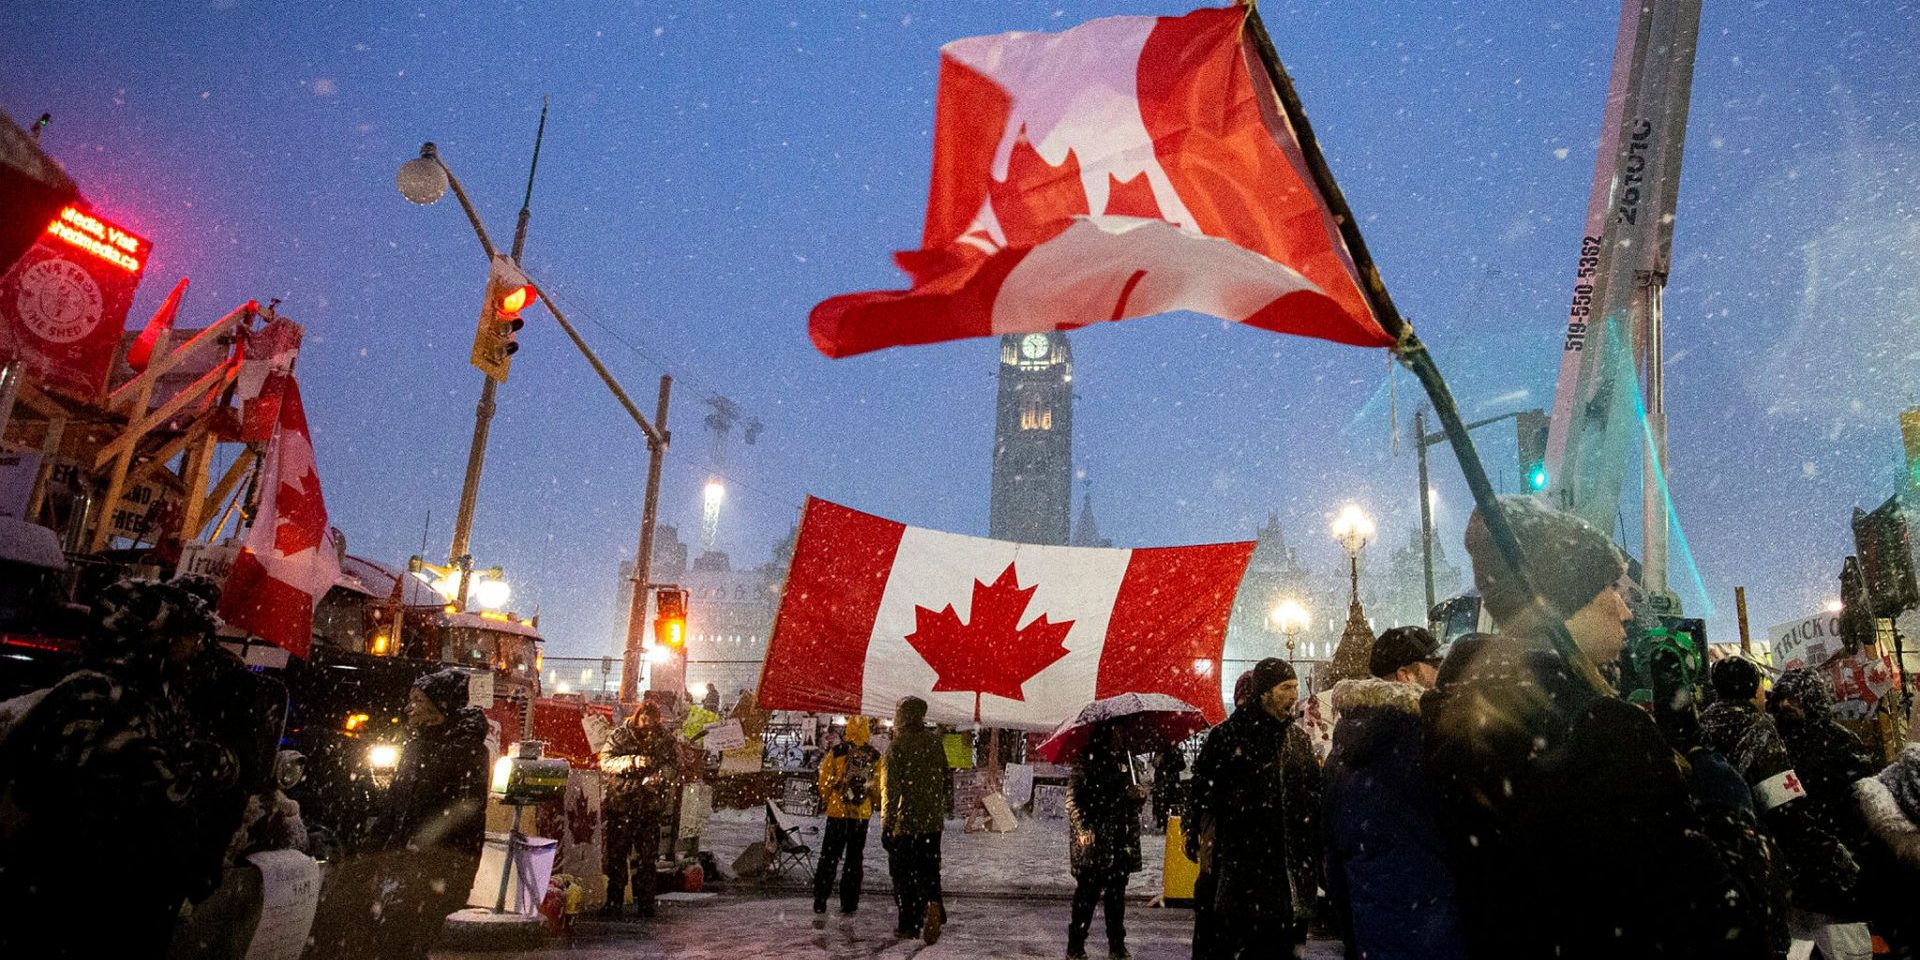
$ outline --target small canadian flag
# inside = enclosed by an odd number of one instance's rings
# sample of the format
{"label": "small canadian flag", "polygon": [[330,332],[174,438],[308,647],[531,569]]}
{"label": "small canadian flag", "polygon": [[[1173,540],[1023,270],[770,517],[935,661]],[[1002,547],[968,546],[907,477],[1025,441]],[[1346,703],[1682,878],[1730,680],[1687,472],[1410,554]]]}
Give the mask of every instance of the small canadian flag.
{"label": "small canadian flag", "polygon": [[768,708],[886,716],[909,694],[927,699],[931,721],[1049,730],[1090,700],[1130,692],[1163,693],[1193,704],[1215,723],[1225,716],[1220,696],[1220,657],[1232,601],[1252,550],[1252,542],[1141,549],[1089,548],[1019,544],[918,528],[809,497],[762,675],[759,702]]}
{"label": "small canadian flag", "polygon": [[271,642],[304,659],[309,653],[315,605],[339,577],[339,566],[297,381],[286,373],[275,409],[277,421],[264,451],[258,481],[259,505],[241,551],[224,585],[218,611],[228,623]]}

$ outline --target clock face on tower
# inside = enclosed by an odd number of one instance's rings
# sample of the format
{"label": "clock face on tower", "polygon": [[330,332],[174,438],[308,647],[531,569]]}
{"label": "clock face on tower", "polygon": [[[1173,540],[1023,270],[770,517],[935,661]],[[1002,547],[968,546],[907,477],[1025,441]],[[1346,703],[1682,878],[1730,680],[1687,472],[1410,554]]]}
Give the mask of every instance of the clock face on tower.
{"label": "clock face on tower", "polygon": [[1020,347],[1023,357],[1030,360],[1039,360],[1045,358],[1051,351],[1051,341],[1045,334],[1029,334],[1022,339]]}

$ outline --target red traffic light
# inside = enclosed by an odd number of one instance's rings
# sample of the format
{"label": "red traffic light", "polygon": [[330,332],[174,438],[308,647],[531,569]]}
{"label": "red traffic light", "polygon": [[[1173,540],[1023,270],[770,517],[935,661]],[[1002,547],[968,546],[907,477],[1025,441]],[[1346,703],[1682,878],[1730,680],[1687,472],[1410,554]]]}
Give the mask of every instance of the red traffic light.
{"label": "red traffic light", "polygon": [[667,648],[677,650],[684,647],[687,610],[687,591],[674,587],[662,587],[656,591],[656,618],[654,624],[657,642]]}
{"label": "red traffic light", "polygon": [[498,304],[498,309],[502,314],[511,315],[517,314],[533,303],[537,298],[537,292],[531,284],[524,284],[507,290],[500,297]]}

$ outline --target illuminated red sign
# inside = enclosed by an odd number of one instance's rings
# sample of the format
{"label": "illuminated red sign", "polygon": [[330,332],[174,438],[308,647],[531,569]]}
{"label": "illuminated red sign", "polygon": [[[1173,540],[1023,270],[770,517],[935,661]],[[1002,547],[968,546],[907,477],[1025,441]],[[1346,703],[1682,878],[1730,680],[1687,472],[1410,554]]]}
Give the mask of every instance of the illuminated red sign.
{"label": "illuminated red sign", "polygon": [[148,241],[117,226],[71,206],[66,206],[48,226],[46,233],[70,245],[137,275],[143,270],[148,248]]}
{"label": "illuminated red sign", "polygon": [[39,240],[0,276],[0,358],[25,360],[28,382],[75,399],[93,402],[103,393],[122,337],[125,319],[150,254],[150,241],[97,216],[81,203],[64,207],[39,236]]}

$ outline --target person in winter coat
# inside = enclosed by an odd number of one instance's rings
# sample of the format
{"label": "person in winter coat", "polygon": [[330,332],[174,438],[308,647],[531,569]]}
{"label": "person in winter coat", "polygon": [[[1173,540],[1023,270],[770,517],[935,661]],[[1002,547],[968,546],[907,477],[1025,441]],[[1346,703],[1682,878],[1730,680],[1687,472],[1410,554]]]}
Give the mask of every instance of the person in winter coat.
{"label": "person in winter coat", "polygon": [[[1216,888],[1212,854],[1213,844],[1212,818],[1207,805],[1212,796],[1211,765],[1203,765],[1196,761],[1193,775],[1187,786],[1182,826],[1184,853],[1197,867],[1192,896],[1193,930],[1191,941],[1192,960],[1213,960],[1221,952],[1220,925],[1213,906]],[[1237,712],[1245,708],[1252,698],[1249,694],[1254,672],[1247,670],[1236,679],[1233,695],[1233,710]],[[1208,745],[1222,735],[1223,723],[1208,730],[1199,756],[1208,757]],[[1215,747],[1215,758],[1221,748]]]}
{"label": "person in winter coat", "polygon": [[405,710],[407,733],[382,817],[374,824],[374,837],[385,854],[383,887],[390,889],[378,914],[377,955],[394,960],[421,960],[436,946],[447,916],[464,906],[477,871],[485,838],[485,808],[489,777],[488,722],[479,708],[468,706],[468,674],[454,669],[442,669],[414,681]]}
{"label": "person in winter coat", "polygon": [[[1880,911],[1874,922],[1875,930],[1887,940],[1896,958],[1920,955],[1920,919],[1913,906],[1920,901],[1920,722],[1910,722],[1908,735],[1911,740],[1893,762],[1874,775],[1857,781],[1852,787],[1872,845],[1890,859],[1890,867],[1882,879],[1887,903],[1905,905],[1900,911]],[[1913,721],[1920,721],[1920,697],[1913,697],[1910,707]]]}
{"label": "person in winter coat", "polygon": [[12,919],[0,924],[0,957],[156,957],[165,955],[182,902],[204,899],[219,883],[219,862],[207,863],[196,844],[203,828],[199,805],[234,788],[239,766],[227,748],[200,735],[181,701],[179,688],[186,664],[208,641],[219,622],[205,601],[172,583],[123,578],[96,597],[82,667],[53,686],[8,703],[13,722],[0,735],[0,899]]}
{"label": "person in winter coat", "polygon": [[[1732,886],[1692,800],[1684,763],[1646,712],[1617,697],[1598,673],[1624,650],[1629,610],[1620,591],[1626,562],[1607,536],[1581,520],[1530,497],[1501,497],[1505,514],[1528,559],[1529,590],[1507,566],[1477,511],[1465,537],[1477,588],[1501,633],[1479,643],[1470,662],[1443,665],[1450,676],[1424,708],[1429,769],[1440,795],[1438,819],[1456,865],[1464,935],[1470,955],[1494,957],[1714,957],[1725,930],[1715,909]],[[1572,662],[1560,653],[1555,637],[1575,648]]]}
{"label": "person in winter coat", "polygon": [[657,704],[649,699],[611,733],[601,751],[600,768],[605,780],[603,807],[605,822],[603,865],[608,879],[608,893],[603,915],[616,919],[621,916],[630,876],[637,915],[652,916],[655,910],[656,870],[663,821],[671,807],[677,777],[678,749]]}
{"label": "person in winter coat", "polygon": [[1256,663],[1248,686],[1248,704],[1237,710],[1208,738],[1195,767],[1197,781],[1207,784],[1201,805],[1211,831],[1212,909],[1218,924],[1216,956],[1232,958],[1262,955],[1274,950],[1290,950],[1293,956],[1303,955],[1307,926],[1315,906],[1320,865],[1320,771],[1306,736],[1293,721],[1291,710],[1298,696],[1298,681],[1290,664],[1276,657]]}
{"label": "person in winter coat", "polygon": [[1341,681],[1331,692],[1337,717],[1331,752],[1323,772],[1327,886],[1336,925],[1353,960],[1464,960],[1453,874],[1434,814],[1433,790],[1426,776],[1419,713],[1422,694],[1433,686],[1440,658],[1436,641],[1424,627],[1396,627],[1381,634],[1372,649],[1369,678]]}
{"label": "person in winter coat", "polygon": [[880,770],[881,755],[870,745],[871,721],[863,716],[848,716],[843,740],[828,750],[820,764],[817,778],[827,821],[814,880],[814,913],[824,914],[840,860],[845,857],[845,872],[840,879],[840,905],[843,915],[857,911],[863,878],[863,858]]}
{"label": "person in winter coat", "polygon": [[906,697],[897,706],[892,739],[882,767],[881,784],[883,837],[899,911],[894,935],[904,938],[921,938],[930,945],[938,941],[945,918],[940,876],[941,836],[949,803],[950,779],[944,750],[938,734],[925,723],[927,704],[918,697]]}
{"label": "person in winter coat", "polygon": [[1800,772],[1773,718],[1761,709],[1766,699],[1758,666],[1743,658],[1727,658],[1715,664],[1709,676],[1716,698],[1701,715],[1702,740],[1730,763],[1751,786],[1760,820],[1779,845],[1789,880],[1789,900],[1796,911],[1810,911],[1816,915],[1852,911],[1857,900],[1859,869],[1856,859],[1835,831],[1831,820],[1811,798],[1804,773]]}
{"label": "person in winter coat", "polygon": [[[1832,716],[1833,694],[1825,678],[1811,669],[1794,669],[1782,673],[1767,701],[1806,796],[1797,804],[1825,838],[1842,851],[1808,863],[1789,857],[1797,881],[1792,924],[1795,939],[1813,940],[1825,957],[1853,960],[1871,956],[1871,937],[1864,921],[1875,912],[1868,904],[1890,862],[1868,862],[1868,855],[1877,852],[1866,843],[1866,827],[1852,796],[1853,783],[1874,774],[1878,766],[1857,737]],[[1911,902],[1893,905],[1897,913],[1915,909]]]}
{"label": "person in winter coat", "polygon": [[1108,952],[1113,959],[1130,957],[1125,942],[1125,890],[1130,874],[1141,870],[1140,821],[1143,793],[1133,773],[1132,764],[1118,726],[1104,724],[1090,732],[1088,747],[1074,762],[1067,787],[1066,806],[1070,830],[1070,869],[1076,881],[1069,922],[1067,955],[1070,960],[1084,960],[1095,904],[1103,904]]}

